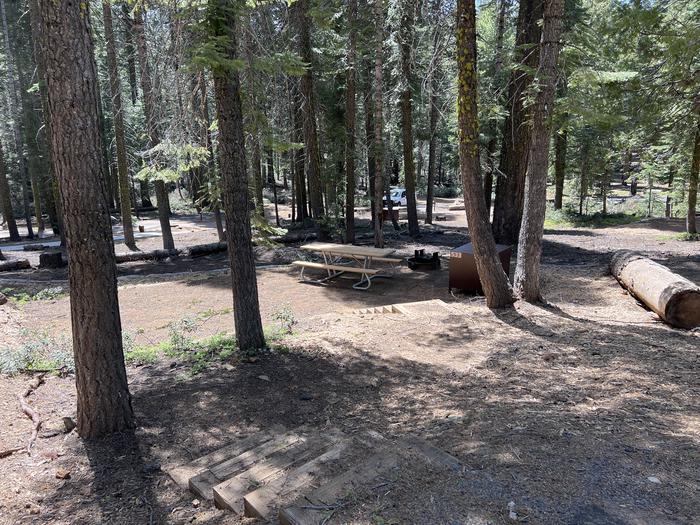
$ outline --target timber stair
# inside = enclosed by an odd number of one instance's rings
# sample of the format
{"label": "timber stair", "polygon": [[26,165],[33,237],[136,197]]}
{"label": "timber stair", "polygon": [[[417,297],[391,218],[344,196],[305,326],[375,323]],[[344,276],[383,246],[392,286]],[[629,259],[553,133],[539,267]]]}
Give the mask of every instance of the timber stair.
{"label": "timber stair", "polygon": [[279,428],[261,432],[235,441],[222,448],[188,463],[167,470],[168,474],[182,488],[188,490],[199,498],[212,502],[216,507],[249,517],[271,519],[278,518],[283,525],[310,525],[326,522],[335,510],[342,507],[344,501],[358,490],[392,478],[401,467],[401,458],[410,454],[433,466],[452,469],[460,468],[457,459],[417,438],[411,438],[390,442],[377,433],[369,432],[349,436],[336,429],[319,431],[301,427],[290,431]]}
{"label": "timber stair", "polygon": [[450,314],[454,312],[447,302],[437,299],[433,300],[429,300],[407,303],[402,303],[364,308],[352,311],[355,314],[365,315],[388,314],[398,314],[413,318],[426,316],[431,314],[440,313]]}

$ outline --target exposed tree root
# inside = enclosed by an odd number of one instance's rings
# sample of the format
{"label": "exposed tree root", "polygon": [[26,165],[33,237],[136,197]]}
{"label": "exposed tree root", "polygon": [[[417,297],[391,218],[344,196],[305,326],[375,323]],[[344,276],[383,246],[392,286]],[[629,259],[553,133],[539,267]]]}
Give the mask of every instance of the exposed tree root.
{"label": "exposed tree root", "polygon": [[[37,411],[35,410],[27,403],[26,398],[30,396],[40,385],[44,383],[44,377],[42,373],[32,381],[26,391],[22,395],[16,394],[23,413],[33,421],[33,430],[26,448],[27,453],[31,456],[31,450],[36,440],[42,424],[42,421]],[[11,454],[15,452],[23,449],[19,449],[9,453]]]}

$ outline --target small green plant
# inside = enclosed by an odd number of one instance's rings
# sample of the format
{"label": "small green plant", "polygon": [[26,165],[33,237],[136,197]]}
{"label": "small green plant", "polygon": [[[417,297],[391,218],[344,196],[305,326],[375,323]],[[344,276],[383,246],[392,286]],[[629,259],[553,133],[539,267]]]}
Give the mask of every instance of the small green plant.
{"label": "small green plant", "polygon": [[169,324],[169,338],[172,351],[176,353],[185,352],[193,347],[194,341],[190,334],[196,331],[197,327],[197,320],[193,317],[188,316]]}
{"label": "small green plant", "polygon": [[127,364],[137,366],[155,363],[165,351],[169,343],[163,343],[152,345],[136,345],[134,339],[130,332],[124,331],[122,335],[123,341],[124,359]]}
{"label": "small green plant", "polygon": [[19,306],[22,306],[31,301],[38,300],[54,300],[66,295],[66,291],[62,287],[52,287],[41,290],[34,294],[12,288],[4,288],[0,291],[14,303]]}
{"label": "small green plant", "polygon": [[290,305],[287,303],[272,313],[271,317],[278,323],[279,331],[284,335],[292,334],[294,326],[298,323]]}
{"label": "small green plant", "polygon": [[700,234],[696,233],[692,233],[684,232],[680,234],[679,234],[677,238],[682,241],[700,241]]}
{"label": "small green plant", "polygon": [[0,347],[0,373],[12,375],[22,372],[41,371],[52,371],[68,373],[73,372],[75,367],[71,341],[66,336],[53,337],[46,332],[28,331],[22,331],[21,338],[25,341],[16,347]]}

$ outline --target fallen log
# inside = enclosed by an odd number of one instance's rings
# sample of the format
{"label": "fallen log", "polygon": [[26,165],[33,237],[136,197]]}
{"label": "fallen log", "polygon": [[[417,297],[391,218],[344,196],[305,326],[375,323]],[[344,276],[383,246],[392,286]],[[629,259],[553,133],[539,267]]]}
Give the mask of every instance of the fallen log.
{"label": "fallen log", "polygon": [[177,250],[170,250],[156,249],[158,250],[144,251],[135,251],[126,253],[116,254],[115,259],[117,263],[133,262],[137,261],[156,260],[161,260],[173,256],[177,256],[180,252]]}
{"label": "fallen log", "polygon": [[193,257],[197,257],[211,254],[223,252],[227,250],[227,243],[223,242],[216,242],[214,243],[204,244],[200,245],[196,245],[188,247],[181,251],[181,253],[187,256]]}
{"label": "fallen log", "polygon": [[0,262],[0,271],[11,271],[29,269],[31,268],[29,261],[25,259],[20,259],[18,260],[6,260]]}
{"label": "fallen log", "polygon": [[700,287],[663,266],[639,254],[629,251],[623,250],[614,253],[610,263],[610,271],[623,287],[661,317],[662,320],[675,327],[690,329],[700,326]]}

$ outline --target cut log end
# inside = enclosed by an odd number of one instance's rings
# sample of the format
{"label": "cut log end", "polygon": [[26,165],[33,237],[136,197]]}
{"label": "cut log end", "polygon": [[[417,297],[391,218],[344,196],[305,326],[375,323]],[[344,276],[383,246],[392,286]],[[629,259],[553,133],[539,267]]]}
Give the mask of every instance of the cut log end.
{"label": "cut log end", "polygon": [[666,309],[666,318],[670,320],[669,322],[675,326],[687,329],[691,329],[700,326],[700,290],[684,290],[675,294],[667,304]]}

